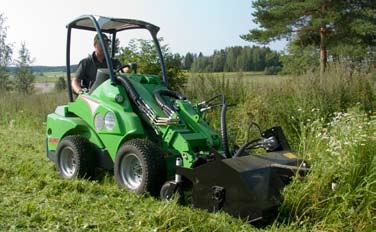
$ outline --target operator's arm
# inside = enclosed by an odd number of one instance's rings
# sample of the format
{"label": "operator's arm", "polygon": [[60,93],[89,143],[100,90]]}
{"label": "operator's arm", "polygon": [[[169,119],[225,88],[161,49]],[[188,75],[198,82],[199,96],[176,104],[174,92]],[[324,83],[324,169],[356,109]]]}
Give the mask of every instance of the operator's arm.
{"label": "operator's arm", "polygon": [[83,60],[81,60],[76,71],[75,75],[72,79],[71,82],[71,86],[74,93],[79,94],[80,94],[82,89],[81,84],[81,82],[85,76],[85,71],[87,68],[86,63],[84,58]]}
{"label": "operator's arm", "polygon": [[80,80],[76,77],[73,77],[71,81],[72,90],[77,94],[79,94],[79,93],[82,89],[80,84]]}

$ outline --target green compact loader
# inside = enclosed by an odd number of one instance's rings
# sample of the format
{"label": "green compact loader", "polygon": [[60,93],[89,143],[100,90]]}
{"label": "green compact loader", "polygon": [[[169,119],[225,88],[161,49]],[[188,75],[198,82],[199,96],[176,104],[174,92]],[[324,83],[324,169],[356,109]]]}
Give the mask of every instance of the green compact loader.
{"label": "green compact loader", "polygon": [[[304,175],[308,170],[307,164],[292,153],[280,126],[274,127],[260,133],[260,137],[247,142],[243,145],[230,148],[227,136],[226,123],[226,110],[228,105],[224,96],[220,95],[194,105],[184,95],[168,89],[165,64],[157,37],[158,27],[152,24],[137,20],[85,15],[74,20],[67,25],[67,82],[69,102],[65,105],[59,106],[47,117],[46,140],[47,157],[54,163],[61,177],[67,179],[93,176],[97,169],[112,170],[119,187],[140,194],[146,193],[164,199],[169,199],[173,196],[189,192],[191,202],[194,207],[215,211],[221,210],[251,222],[268,218],[275,214],[282,200],[281,191],[295,175]],[[115,49],[111,49],[111,55],[105,43],[102,33],[108,34],[112,39],[112,48],[115,48],[117,32],[139,29],[149,30],[159,57],[162,77],[148,74],[130,73],[121,73],[113,68],[112,59],[115,55]],[[98,69],[96,81],[92,85],[89,92],[74,97],[71,87],[70,52],[71,36],[72,28],[96,32],[103,47],[108,69]],[[221,107],[220,132],[216,133],[203,118],[204,112],[216,106]],[[249,151],[264,149],[264,154],[249,154]],[[135,71],[136,65],[132,65]]]}

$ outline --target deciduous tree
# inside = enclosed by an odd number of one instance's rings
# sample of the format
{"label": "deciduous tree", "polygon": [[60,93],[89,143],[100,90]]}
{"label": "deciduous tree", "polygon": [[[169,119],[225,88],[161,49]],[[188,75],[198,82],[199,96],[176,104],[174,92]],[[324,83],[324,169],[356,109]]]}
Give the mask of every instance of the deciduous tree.
{"label": "deciduous tree", "polygon": [[8,90],[9,88],[9,74],[7,70],[7,66],[11,63],[12,51],[12,45],[7,43],[6,41],[7,35],[7,28],[8,28],[5,24],[5,18],[2,13],[1,15],[0,13],[0,91]]}
{"label": "deciduous tree", "polygon": [[30,66],[33,62],[32,58],[31,58],[29,50],[26,47],[25,43],[22,43],[19,52],[19,57],[16,61],[16,65],[17,67],[15,77],[15,87],[17,91],[23,94],[29,94],[32,92],[33,88],[33,82],[35,78],[35,77]]}
{"label": "deciduous tree", "polygon": [[[138,39],[136,40],[131,40],[127,47],[121,48],[121,50],[119,58],[122,63],[136,62],[138,67],[138,71],[142,73],[149,74],[161,75],[161,69],[160,62],[154,43],[150,40]],[[181,64],[182,58],[177,54],[172,54],[169,50],[168,45],[161,45],[162,54],[163,54],[165,62],[168,81],[169,83],[169,87],[173,89],[177,89],[185,84],[186,80],[184,74],[181,69]],[[162,38],[159,38],[160,44],[162,44],[163,40]]]}

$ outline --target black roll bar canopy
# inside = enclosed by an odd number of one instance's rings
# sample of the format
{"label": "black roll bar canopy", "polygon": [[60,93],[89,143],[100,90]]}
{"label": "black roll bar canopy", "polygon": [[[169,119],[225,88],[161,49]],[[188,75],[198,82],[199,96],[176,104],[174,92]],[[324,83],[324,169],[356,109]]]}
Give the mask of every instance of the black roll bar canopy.
{"label": "black roll bar canopy", "polygon": [[[66,56],[67,80],[68,93],[70,102],[73,102],[73,97],[71,85],[71,78],[70,55],[71,33],[71,29],[78,29],[83,30],[96,31],[103,49],[108,69],[113,70],[112,58],[115,56],[116,33],[121,31],[133,29],[145,29],[149,31],[152,37],[157,50],[160,61],[162,73],[162,78],[164,83],[168,85],[167,81],[165,65],[161,49],[159,42],[157,38],[157,34],[159,30],[159,27],[147,22],[132,19],[114,18],[99,16],[87,15],[83,15],[70,22],[67,26],[67,33]],[[112,52],[110,57],[107,46],[103,46],[105,45],[104,39],[102,35],[103,32],[108,33],[112,35]],[[116,76],[114,72],[110,72],[110,76],[111,82],[114,85],[118,83]]]}

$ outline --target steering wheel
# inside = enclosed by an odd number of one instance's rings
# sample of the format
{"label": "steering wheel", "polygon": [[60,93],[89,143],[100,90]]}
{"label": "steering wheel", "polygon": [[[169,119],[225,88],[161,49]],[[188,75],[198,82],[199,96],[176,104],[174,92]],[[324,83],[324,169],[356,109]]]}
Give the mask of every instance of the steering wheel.
{"label": "steering wheel", "polygon": [[129,64],[125,64],[127,65],[122,65],[122,66],[115,70],[115,72],[119,72],[124,73],[123,69],[127,67],[130,68]]}
{"label": "steering wheel", "polygon": [[128,67],[131,73],[133,71],[135,73],[137,73],[137,64],[133,62],[123,65],[119,68],[114,71],[119,72],[125,73],[123,72],[123,68],[124,68]]}

